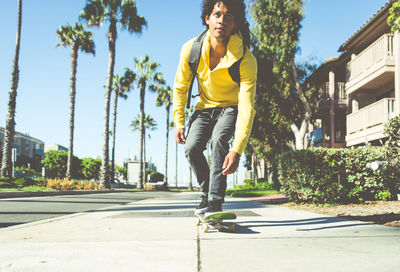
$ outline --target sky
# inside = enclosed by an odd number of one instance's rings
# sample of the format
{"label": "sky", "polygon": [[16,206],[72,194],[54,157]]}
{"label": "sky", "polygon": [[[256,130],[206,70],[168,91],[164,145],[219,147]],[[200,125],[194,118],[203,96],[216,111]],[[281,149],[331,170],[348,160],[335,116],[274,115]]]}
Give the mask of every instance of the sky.
{"label": "sky", "polygon": [[[69,119],[69,85],[71,48],[57,47],[58,42],[56,31],[61,25],[78,23],[79,13],[85,6],[86,0],[23,0],[22,30],[20,56],[20,79],[17,92],[16,131],[27,134],[45,142],[45,147],[56,144],[68,147]],[[200,0],[137,0],[138,14],[144,16],[148,24],[141,35],[132,35],[119,30],[117,40],[115,74],[122,74],[126,67],[134,69],[133,59],[149,54],[151,60],[160,64],[158,71],[162,73],[168,85],[172,87],[179,58],[180,49],[184,42],[199,34],[204,28],[201,22]],[[313,57],[321,61],[340,54],[337,49],[376,12],[388,1],[385,0],[308,0],[305,4],[299,45],[301,49],[296,60],[303,60]],[[104,86],[106,82],[108,58],[107,25],[97,28],[92,28],[96,50],[95,56],[79,52],[77,72],[74,153],[78,158],[101,157],[104,121]],[[4,127],[6,118],[11,71],[15,45],[17,21],[17,0],[2,1],[0,15],[3,20],[2,39],[0,46],[0,126]],[[119,100],[116,139],[116,162],[139,155],[139,133],[132,131],[129,125],[139,112],[139,90],[135,87],[131,92],[127,100]],[[147,91],[145,101],[145,112],[154,118],[158,125],[158,130],[150,132],[151,139],[147,139],[147,155],[156,165],[159,172],[164,173],[165,153],[166,110],[155,106],[156,94]],[[183,146],[178,147],[178,183],[183,184],[187,183],[189,175],[189,167],[183,153]],[[168,165],[168,182],[173,184],[175,175],[175,152],[174,129],[170,133]],[[243,180],[244,170],[241,166],[238,174],[239,180]],[[232,183],[232,177],[228,177],[228,183]]]}

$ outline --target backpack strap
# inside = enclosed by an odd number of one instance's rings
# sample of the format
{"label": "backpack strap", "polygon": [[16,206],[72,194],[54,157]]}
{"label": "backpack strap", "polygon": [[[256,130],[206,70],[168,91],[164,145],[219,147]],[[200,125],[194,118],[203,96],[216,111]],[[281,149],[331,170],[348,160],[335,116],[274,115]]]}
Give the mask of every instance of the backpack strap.
{"label": "backpack strap", "polygon": [[241,80],[240,73],[240,65],[244,57],[246,51],[246,47],[243,41],[243,54],[241,58],[228,68],[228,71],[233,81],[239,84],[240,87],[240,78]]}
{"label": "backpack strap", "polygon": [[[189,56],[188,63],[192,71],[193,75],[190,86],[189,86],[187,102],[186,108],[189,109],[190,107],[191,97],[195,98],[197,96],[192,96],[192,90],[195,79],[197,75],[197,69],[200,61],[202,49],[203,42],[207,32],[208,32],[208,28],[200,34],[200,35],[196,37],[193,43]],[[246,47],[243,41],[243,54],[241,58],[228,68],[229,73],[233,81],[240,85],[240,65],[244,57],[246,51]]]}
{"label": "backpack strap", "polygon": [[190,107],[190,103],[192,96],[193,95],[191,95],[194,82],[195,79],[197,75],[197,69],[200,61],[202,48],[203,41],[209,29],[205,29],[199,36],[197,36],[193,43],[190,53],[188,61],[188,63],[192,71],[193,76],[191,82],[190,87],[189,85],[188,95],[186,108],[189,109]]}

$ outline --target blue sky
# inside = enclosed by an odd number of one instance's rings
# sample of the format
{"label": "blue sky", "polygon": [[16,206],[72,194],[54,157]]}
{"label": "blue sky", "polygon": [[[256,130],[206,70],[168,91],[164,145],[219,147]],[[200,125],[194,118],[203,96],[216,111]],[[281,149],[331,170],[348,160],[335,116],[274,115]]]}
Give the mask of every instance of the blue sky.
{"label": "blue sky", "polygon": [[[69,87],[71,48],[56,47],[57,41],[56,30],[63,24],[75,24],[85,4],[86,0],[23,0],[23,11],[20,62],[20,78],[17,97],[16,130],[42,140],[48,146],[55,143],[68,147]],[[168,85],[172,86],[179,58],[180,48],[184,42],[200,33],[203,29],[200,18],[200,0],[137,0],[138,13],[146,18],[148,26],[140,36],[132,35],[120,31],[118,35],[115,72],[121,74],[126,66],[133,69],[133,57],[140,57],[149,54],[151,60],[160,63],[159,71],[163,73]],[[301,52],[296,58],[303,59],[313,56],[321,60],[338,55],[337,49],[345,41],[381,7],[385,4],[387,0],[308,0],[304,7],[305,16],[302,22],[300,42]],[[104,107],[104,87],[107,73],[108,45],[106,38],[107,25],[97,29],[92,29],[96,46],[96,56],[80,53],[78,60],[74,153],[80,158],[101,156]],[[3,20],[2,39],[0,46],[0,126],[4,127],[10,85],[11,63],[13,57],[15,44],[17,0],[3,1],[0,15]],[[118,160],[139,155],[139,133],[131,131],[129,125],[139,112],[139,92],[136,87],[125,102],[120,99],[118,113],[116,158]],[[160,172],[164,172],[165,128],[165,109],[155,107],[155,93],[147,92],[146,97],[145,111],[158,122],[158,130],[151,133],[151,139],[147,140],[147,154],[157,166]],[[175,143],[173,139],[174,130],[170,132],[169,181],[173,183],[175,172]],[[183,155],[183,149],[180,145],[178,169],[181,183],[188,179],[188,165]],[[242,168],[239,177],[243,175]]]}

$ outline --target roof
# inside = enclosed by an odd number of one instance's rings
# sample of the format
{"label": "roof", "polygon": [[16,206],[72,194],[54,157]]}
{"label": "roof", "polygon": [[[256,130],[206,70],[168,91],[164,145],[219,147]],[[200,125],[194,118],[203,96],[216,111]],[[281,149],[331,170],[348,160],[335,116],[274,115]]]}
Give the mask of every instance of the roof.
{"label": "roof", "polygon": [[365,23],[348,39],[342,44],[338,50],[339,52],[343,52],[346,47],[361,34],[371,25],[383,14],[391,7],[391,4],[396,0],[389,0]]}

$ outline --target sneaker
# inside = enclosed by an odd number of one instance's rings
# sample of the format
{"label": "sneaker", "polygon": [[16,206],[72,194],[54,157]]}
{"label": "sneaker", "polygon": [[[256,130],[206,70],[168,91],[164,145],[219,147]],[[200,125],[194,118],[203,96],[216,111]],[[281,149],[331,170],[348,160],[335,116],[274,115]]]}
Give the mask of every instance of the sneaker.
{"label": "sneaker", "polygon": [[208,205],[205,211],[205,216],[207,216],[215,213],[223,211],[222,210],[222,206],[223,200],[212,200],[208,202]]}
{"label": "sneaker", "polygon": [[201,202],[195,210],[195,213],[198,214],[204,214],[206,209],[207,209],[208,205],[208,196],[206,195],[202,195],[201,198],[202,198]]}

